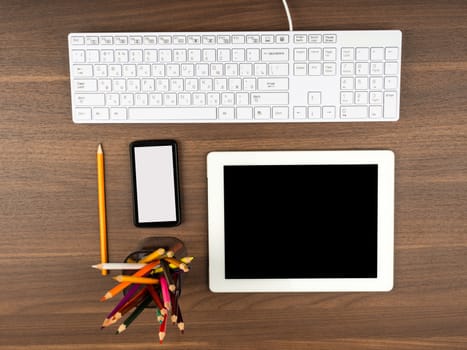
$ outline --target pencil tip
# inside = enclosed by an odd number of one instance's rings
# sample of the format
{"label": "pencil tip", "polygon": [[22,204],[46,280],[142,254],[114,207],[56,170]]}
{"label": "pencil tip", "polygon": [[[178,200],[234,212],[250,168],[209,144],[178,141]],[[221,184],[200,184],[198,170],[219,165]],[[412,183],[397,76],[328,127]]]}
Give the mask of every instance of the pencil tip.
{"label": "pencil tip", "polygon": [[98,145],[98,150],[97,148],[98,153],[102,153],[103,152],[102,145],[100,142]]}

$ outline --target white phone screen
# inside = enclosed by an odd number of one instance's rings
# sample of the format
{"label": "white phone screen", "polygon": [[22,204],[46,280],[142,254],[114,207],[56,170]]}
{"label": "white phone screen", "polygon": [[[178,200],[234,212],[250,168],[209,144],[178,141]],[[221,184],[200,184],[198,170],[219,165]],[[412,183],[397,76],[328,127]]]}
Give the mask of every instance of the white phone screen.
{"label": "white phone screen", "polygon": [[133,151],[134,173],[135,206],[137,218],[137,223],[141,224],[178,222],[178,196],[176,166],[174,162],[174,154],[175,150],[173,145],[143,145],[139,146],[135,146]]}

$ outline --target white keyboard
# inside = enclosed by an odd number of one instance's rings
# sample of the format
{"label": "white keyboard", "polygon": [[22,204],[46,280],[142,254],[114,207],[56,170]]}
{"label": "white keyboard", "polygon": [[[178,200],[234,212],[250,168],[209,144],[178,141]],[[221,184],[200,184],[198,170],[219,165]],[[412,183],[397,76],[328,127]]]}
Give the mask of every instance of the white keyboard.
{"label": "white keyboard", "polygon": [[71,33],[68,37],[73,122],[78,123],[181,123],[296,122],[395,121],[399,119],[400,101],[401,44],[402,34],[397,30],[364,31],[209,32],[111,33]]}

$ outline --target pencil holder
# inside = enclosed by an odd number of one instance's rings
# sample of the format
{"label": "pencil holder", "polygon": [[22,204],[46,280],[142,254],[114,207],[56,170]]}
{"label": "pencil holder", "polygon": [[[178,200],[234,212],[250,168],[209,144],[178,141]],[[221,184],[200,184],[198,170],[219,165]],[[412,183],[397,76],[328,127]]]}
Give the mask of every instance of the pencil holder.
{"label": "pencil holder", "polygon": [[[151,236],[139,241],[134,251],[129,254],[124,260],[125,263],[129,262],[134,263],[139,261],[155,251],[160,248],[162,248],[167,252],[173,252],[173,259],[179,259],[187,256],[187,250],[184,243],[180,239],[173,237],[161,237]],[[134,272],[134,270],[122,270],[122,275],[132,275]],[[153,301],[147,305],[146,308],[156,308],[157,306]],[[125,296],[129,288],[122,291]],[[181,281],[181,275],[180,278]]]}

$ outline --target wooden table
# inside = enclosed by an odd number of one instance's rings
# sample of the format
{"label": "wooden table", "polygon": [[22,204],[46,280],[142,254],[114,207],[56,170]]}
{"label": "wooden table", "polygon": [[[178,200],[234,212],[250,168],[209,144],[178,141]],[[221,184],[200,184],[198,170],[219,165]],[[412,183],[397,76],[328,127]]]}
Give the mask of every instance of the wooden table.
{"label": "wooden table", "polygon": [[[287,20],[280,1],[253,0],[89,1],[0,1],[0,262],[3,267],[0,306],[0,349],[142,349],[161,348],[184,349],[437,349],[467,349],[467,1],[376,1],[354,0],[289,1],[295,29],[400,29],[403,33],[403,59],[400,121],[393,123],[362,123],[263,125],[76,125],[71,122],[67,42],[68,32],[107,31],[190,31],[287,30]],[[211,150],[274,150],[278,149],[392,149],[396,155],[395,252],[395,289],[389,293],[212,294],[208,289],[207,213],[205,156]],[[183,336],[170,326],[164,345],[158,345],[153,313],[146,312],[123,334],[118,336],[111,330],[98,329],[112,303],[98,300],[115,282],[89,267],[99,261],[96,164],[96,146],[102,141],[106,155],[106,181],[109,252],[111,261],[120,261],[146,236],[175,236],[183,240],[196,259],[185,281],[182,300],[187,331]],[[128,144],[133,140],[173,138],[179,142],[183,222],[178,228],[141,229],[133,226]]]}

